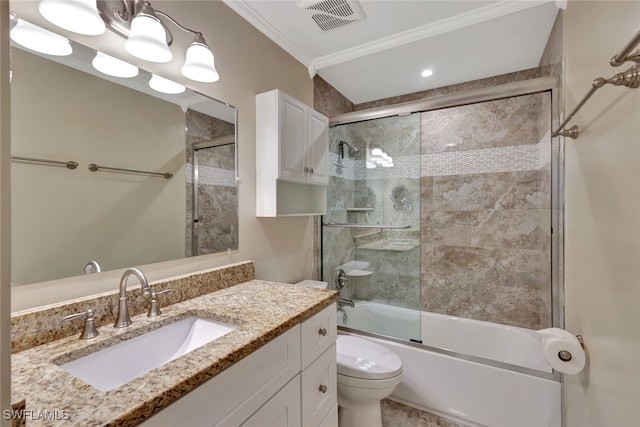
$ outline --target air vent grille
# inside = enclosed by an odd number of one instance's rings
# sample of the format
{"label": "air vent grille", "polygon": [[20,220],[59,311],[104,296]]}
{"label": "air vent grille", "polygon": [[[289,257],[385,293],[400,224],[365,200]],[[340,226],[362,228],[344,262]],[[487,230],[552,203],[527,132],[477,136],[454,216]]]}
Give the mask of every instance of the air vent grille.
{"label": "air vent grille", "polygon": [[320,1],[315,0],[298,3],[299,5],[310,13],[313,20],[322,31],[329,31],[359,22],[365,19],[365,14],[360,5],[356,1],[348,0],[322,0]]}

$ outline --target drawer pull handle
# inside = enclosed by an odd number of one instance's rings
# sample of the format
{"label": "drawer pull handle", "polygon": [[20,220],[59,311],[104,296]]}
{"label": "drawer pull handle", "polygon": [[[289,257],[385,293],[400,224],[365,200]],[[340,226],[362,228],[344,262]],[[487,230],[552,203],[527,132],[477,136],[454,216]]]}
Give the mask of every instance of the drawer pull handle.
{"label": "drawer pull handle", "polygon": [[326,336],[327,334],[327,329],[323,328],[321,328],[320,330],[319,328],[318,334],[322,336]]}
{"label": "drawer pull handle", "polygon": [[326,394],[328,389],[326,385],[320,385],[319,387],[319,391],[324,394],[325,392]]}

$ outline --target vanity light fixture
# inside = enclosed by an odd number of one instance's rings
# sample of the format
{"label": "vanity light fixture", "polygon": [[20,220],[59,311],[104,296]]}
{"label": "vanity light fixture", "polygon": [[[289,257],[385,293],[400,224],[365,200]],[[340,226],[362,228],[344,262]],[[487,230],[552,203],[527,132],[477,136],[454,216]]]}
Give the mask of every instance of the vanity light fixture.
{"label": "vanity light fixture", "polygon": [[152,76],[149,82],[149,86],[153,89],[159,92],[167,94],[179,94],[185,91],[185,86],[179,84],[171,80],[162,77],[152,73]]}
{"label": "vanity light fixture", "polygon": [[50,22],[59,27],[72,32],[85,35],[99,35],[104,33],[106,29],[105,23],[100,16],[97,7],[96,0],[41,0],[38,6],[39,11],[42,16]]}
{"label": "vanity light fixture", "polygon": [[137,76],[139,72],[138,67],[114,57],[113,57],[102,52],[98,51],[92,62],[93,67],[104,74],[111,76],[123,78],[131,78]]}
{"label": "vanity light fixture", "polygon": [[72,52],[72,48],[68,39],[55,33],[25,21],[12,15],[11,19],[16,21],[15,26],[10,31],[10,38],[16,43],[26,48],[36,52],[56,56],[69,56]]}
{"label": "vanity light fixture", "polygon": [[186,57],[181,72],[185,77],[198,82],[214,82],[219,79],[219,75],[215,68],[213,54],[206,43],[202,33],[188,28],[182,25],[166,13],[154,9],[147,0],[40,0],[39,9],[45,18],[55,24],[71,31],[83,34],[89,34],[62,22],[72,20],[72,16],[92,16],[86,20],[95,21],[96,15],[104,25],[117,34],[126,39],[124,46],[126,51],[137,58],[151,62],[164,63],[172,61],[173,54],[170,48],[173,42],[173,35],[166,25],[165,20],[170,22],[182,30],[193,35],[193,39],[186,51]]}

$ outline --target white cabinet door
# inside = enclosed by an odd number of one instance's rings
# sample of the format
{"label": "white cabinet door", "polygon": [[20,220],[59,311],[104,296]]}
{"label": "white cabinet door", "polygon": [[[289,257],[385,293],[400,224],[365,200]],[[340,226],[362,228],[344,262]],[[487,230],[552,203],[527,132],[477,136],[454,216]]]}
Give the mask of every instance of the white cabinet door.
{"label": "white cabinet door", "polygon": [[308,157],[309,173],[308,177],[310,183],[315,184],[328,185],[329,181],[328,164],[328,118],[314,110],[309,110],[308,123]]}
{"label": "white cabinet door", "polygon": [[300,388],[300,375],[298,374],[282,389],[266,403],[245,422],[242,425],[242,427],[300,427],[301,421]]}
{"label": "white cabinet door", "polygon": [[280,179],[297,182],[307,182],[307,153],[307,131],[306,127],[307,111],[308,107],[294,99],[282,94],[282,101],[280,105],[281,110],[280,133],[281,137],[279,151],[280,149]]}
{"label": "white cabinet door", "polygon": [[301,377],[302,403],[302,423],[304,427],[319,427],[336,404],[337,400],[337,381],[336,348],[335,344],[328,349],[303,372]]}

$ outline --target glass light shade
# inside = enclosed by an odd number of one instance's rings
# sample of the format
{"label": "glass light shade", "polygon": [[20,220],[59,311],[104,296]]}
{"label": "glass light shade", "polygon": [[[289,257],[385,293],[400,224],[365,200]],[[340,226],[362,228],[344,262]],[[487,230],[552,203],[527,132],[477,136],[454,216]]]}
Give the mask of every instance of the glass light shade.
{"label": "glass light shade", "polygon": [[41,0],[38,7],[41,15],[50,22],[59,27],[75,33],[87,35],[99,35],[105,32],[106,27],[97,9],[96,0]]}
{"label": "glass light shade", "polygon": [[72,54],[72,47],[67,38],[35,25],[21,19],[18,19],[16,24],[10,32],[11,39],[16,43],[26,48],[40,53],[57,56],[66,56]]}
{"label": "glass light shade", "polygon": [[98,51],[92,62],[93,67],[97,70],[107,75],[123,78],[131,78],[137,76],[139,72],[138,67],[121,60]]}
{"label": "glass light shade", "polygon": [[130,37],[124,42],[124,47],[127,52],[136,57],[147,61],[159,63],[165,63],[173,60],[173,55],[166,42],[166,33],[164,28],[158,20],[150,16],[144,15],[138,15],[133,20],[131,24],[131,32]]}
{"label": "glass light shade", "polygon": [[186,60],[181,70],[182,75],[192,80],[202,82],[214,82],[219,80],[219,75],[215,68],[213,54],[206,45],[199,43],[192,43],[186,51]]}
{"label": "glass light shade", "polygon": [[153,73],[148,85],[153,89],[159,92],[169,94],[177,94],[181,93],[185,91],[185,87],[173,81],[159,76]]}
{"label": "glass light shade", "polygon": [[374,156],[382,156],[383,152],[380,148],[373,148],[371,151],[371,155]]}

